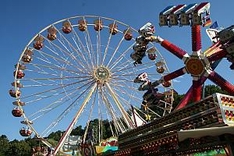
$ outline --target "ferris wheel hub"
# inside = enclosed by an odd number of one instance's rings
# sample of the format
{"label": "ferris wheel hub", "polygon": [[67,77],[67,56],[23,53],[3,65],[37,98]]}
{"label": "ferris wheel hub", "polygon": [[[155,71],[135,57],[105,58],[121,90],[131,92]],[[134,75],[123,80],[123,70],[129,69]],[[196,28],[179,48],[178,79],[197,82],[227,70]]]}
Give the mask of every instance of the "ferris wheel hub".
{"label": "ferris wheel hub", "polygon": [[94,77],[97,82],[103,84],[109,80],[110,78],[110,74],[111,76],[109,69],[107,67],[101,66],[97,68],[94,70]]}

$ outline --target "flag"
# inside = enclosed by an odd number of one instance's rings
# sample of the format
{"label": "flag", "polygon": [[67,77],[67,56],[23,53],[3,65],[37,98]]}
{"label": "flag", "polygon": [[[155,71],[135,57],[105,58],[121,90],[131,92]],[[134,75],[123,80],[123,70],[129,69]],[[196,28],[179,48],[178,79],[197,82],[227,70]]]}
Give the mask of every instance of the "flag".
{"label": "flag", "polygon": [[212,24],[212,22],[209,16],[205,21],[204,25],[203,23],[203,27],[204,27],[208,26]]}
{"label": "flag", "polygon": [[136,126],[137,127],[145,124],[146,122],[137,112],[133,106],[132,107],[132,115],[131,116],[132,122],[133,120]]}
{"label": "flag", "polygon": [[212,29],[217,29],[218,27],[218,22],[216,21],[209,27]]}

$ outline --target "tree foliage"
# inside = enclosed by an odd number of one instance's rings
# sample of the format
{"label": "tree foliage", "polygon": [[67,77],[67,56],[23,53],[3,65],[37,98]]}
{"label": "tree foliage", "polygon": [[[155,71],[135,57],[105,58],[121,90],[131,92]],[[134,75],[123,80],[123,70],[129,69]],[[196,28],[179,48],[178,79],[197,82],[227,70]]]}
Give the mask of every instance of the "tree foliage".
{"label": "tree foliage", "polygon": [[206,97],[215,93],[218,93],[229,94],[227,91],[223,90],[218,86],[214,85],[206,85],[204,91],[204,93],[205,97]]}
{"label": "tree foliage", "polygon": [[0,151],[0,156],[5,156],[5,153],[8,151],[9,147],[9,141],[6,135],[1,135],[0,138],[0,148],[1,146]]}
{"label": "tree foliage", "polygon": [[27,142],[23,140],[19,141],[18,140],[14,140],[10,142],[9,143],[9,149],[8,147],[7,151],[4,152],[5,155],[14,156],[31,156],[31,151],[32,149]]}
{"label": "tree foliage", "polygon": [[48,138],[51,138],[56,141],[59,141],[62,135],[63,135],[63,131],[59,130],[55,132],[53,132],[50,134],[49,134]]}

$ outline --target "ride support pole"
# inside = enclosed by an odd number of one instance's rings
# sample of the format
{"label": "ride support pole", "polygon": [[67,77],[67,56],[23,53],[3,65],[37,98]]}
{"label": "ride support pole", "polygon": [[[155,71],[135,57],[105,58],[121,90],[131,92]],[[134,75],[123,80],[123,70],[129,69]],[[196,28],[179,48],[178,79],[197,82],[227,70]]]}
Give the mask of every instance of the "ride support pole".
{"label": "ride support pole", "polygon": [[201,50],[202,46],[201,48],[201,30],[200,25],[195,25],[191,27],[192,31],[192,50],[193,52],[197,52],[197,51]]}

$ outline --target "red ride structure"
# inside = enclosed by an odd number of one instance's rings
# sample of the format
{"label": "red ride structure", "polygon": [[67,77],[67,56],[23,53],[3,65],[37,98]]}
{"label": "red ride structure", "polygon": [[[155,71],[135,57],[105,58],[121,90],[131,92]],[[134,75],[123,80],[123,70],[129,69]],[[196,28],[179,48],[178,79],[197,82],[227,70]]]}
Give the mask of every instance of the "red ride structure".
{"label": "red ride structure", "polygon": [[[154,82],[154,87],[164,82],[168,82],[169,81],[185,74],[190,74],[193,80],[191,86],[184,97],[179,104],[176,109],[180,109],[186,106],[189,101],[197,102],[201,100],[202,90],[202,86],[207,79],[211,80],[214,83],[219,86],[224,90],[234,95],[234,85],[231,84],[215,71],[215,67],[217,66],[217,62],[221,59],[226,57],[229,58],[232,52],[229,47],[230,47],[231,37],[226,40],[227,36],[233,36],[229,34],[233,32],[228,27],[229,31],[225,30],[221,31],[217,34],[218,41],[214,43],[209,47],[207,51],[202,52],[201,35],[201,25],[206,26],[210,22],[209,13],[210,4],[207,2],[198,5],[193,4],[187,6],[183,5],[184,9],[180,7],[167,7],[164,11],[160,13],[160,26],[171,26],[176,25],[170,21],[170,16],[174,15],[175,9],[178,8],[181,10],[181,13],[185,13],[189,10],[188,14],[192,14],[188,16],[191,17],[187,23],[185,24],[182,22],[175,22],[181,26],[187,24],[191,26],[192,38],[192,54],[190,54],[181,48],[177,46],[169,41],[158,36],[151,36],[150,40],[158,43],[167,50],[183,61],[185,66],[168,74],[163,76],[160,80]],[[212,51],[212,55],[206,55],[206,52],[209,52]],[[171,10],[173,8],[174,8],[169,15],[167,9]],[[183,17],[181,16],[180,20],[183,20]],[[179,16],[178,12],[176,16]]]}

